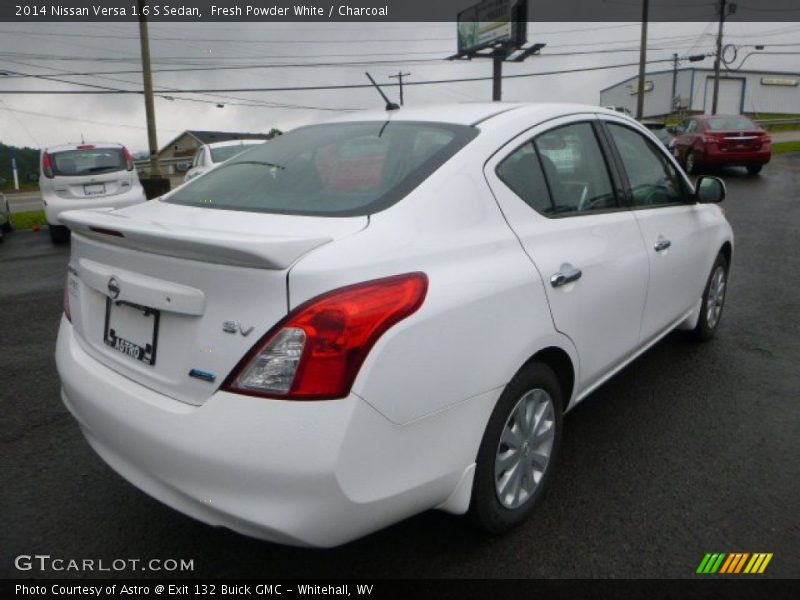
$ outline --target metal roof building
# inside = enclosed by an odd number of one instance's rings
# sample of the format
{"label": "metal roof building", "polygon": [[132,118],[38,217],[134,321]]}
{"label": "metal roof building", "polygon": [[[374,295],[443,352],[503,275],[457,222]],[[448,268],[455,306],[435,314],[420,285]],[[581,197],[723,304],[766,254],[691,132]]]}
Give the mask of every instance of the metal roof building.
{"label": "metal roof building", "polygon": [[[720,80],[717,112],[726,114],[753,113],[775,113],[800,114],[800,73],[768,71],[723,71]],[[710,113],[712,103],[714,74],[713,69],[688,67],[680,69],[653,72],[646,75],[643,117],[655,117],[667,115],[673,112],[673,84],[675,91],[674,107],[693,113]],[[607,106],[625,107],[635,114],[638,89],[638,76],[634,76],[600,91],[600,105]]]}

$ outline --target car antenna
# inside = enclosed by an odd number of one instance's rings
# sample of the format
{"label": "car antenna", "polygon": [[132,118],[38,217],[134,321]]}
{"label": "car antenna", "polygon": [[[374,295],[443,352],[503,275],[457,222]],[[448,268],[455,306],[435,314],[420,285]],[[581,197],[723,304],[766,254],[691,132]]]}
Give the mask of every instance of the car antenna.
{"label": "car antenna", "polygon": [[368,72],[364,72],[369,79],[372,84],[376,89],[386,103],[386,107],[384,108],[388,111],[399,110],[400,106],[393,102],[391,102],[383,91]]}

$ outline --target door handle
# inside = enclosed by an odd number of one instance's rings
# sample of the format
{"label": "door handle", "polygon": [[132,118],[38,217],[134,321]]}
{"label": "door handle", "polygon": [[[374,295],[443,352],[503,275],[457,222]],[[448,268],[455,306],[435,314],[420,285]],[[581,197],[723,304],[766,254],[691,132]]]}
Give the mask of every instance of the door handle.
{"label": "door handle", "polygon": [[572,267],[571,265],[566,264],[561,266],[561,270],[555,274],[551,276],[550,281],[552,287],[557,288],[576,281],[582,277],[582,270]]}
{"label": "door handle", "polygon": [[671,241],[662,239],[657,241],[654,245],[654,250],[657,252],[661,252],[671,247]]}

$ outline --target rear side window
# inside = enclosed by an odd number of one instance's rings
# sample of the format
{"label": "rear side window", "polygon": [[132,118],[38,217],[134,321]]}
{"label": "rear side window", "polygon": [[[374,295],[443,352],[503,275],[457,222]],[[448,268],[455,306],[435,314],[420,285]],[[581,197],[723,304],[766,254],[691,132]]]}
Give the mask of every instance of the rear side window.
{"label": "rear side window", "polygon": [[88,149],[74,150],[50,153],[50,158],[54,175],[59,176],[79,176],[117,171],[126,169],[126,161],[121,148],[96,148]]}
{"label": "rear side window", "polygon": [[439,123],[378,121],[327,124],[304,127],[257,146],[223,164],[203,177],[187,183],[163,201],[171,203],[208,208],[284,214],[339,216],[365,215],[384,209],[405,196],[478,134],[474,127]]}
{"label": "rear side window", "polygon": [[589,211],[612,209],[618,207],[607,165],[592,125],[588,123],[577,123],[557,128],[540,135],[533,142],[539,155],[552,199],[551,214],[583,213]]}
{"label": "rear side window", "polygon": [[528,142],[506,158],[497,168],[497,175],[506,185],[537,212],[547,214],[551,212],[553,208],[540,162],[532,142]]}
{"label": "rear side window", "polygon": [[618,206],[604,157],[591,124],[587,123],[577,123],[556,128],[540,135],[508,156],[497,168],[497,176],[535,210],[547,216],[564,216],[614,208]]}

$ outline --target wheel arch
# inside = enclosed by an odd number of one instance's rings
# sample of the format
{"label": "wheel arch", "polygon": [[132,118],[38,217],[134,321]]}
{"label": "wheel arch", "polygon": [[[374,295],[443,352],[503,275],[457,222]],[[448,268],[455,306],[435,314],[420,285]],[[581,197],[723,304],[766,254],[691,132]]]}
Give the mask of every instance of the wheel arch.
{"label": "wheel arch", "polygon": [[732,243],[727,239],[722,245],[718,253],[721,254],[726,258],[728,265],[729,270],[732,263],[732,258],[733,250]]}
{"label": "wheel arch", "polygon": [[564,403],[561,410],[566,411],[570,404],[575,389],[576,373],[576,369],[571,357],[563,348],[556,346],[549,346],[538,351],[530,357],[522,368],[534,362],[543,363],[553,370],[558,380],[562,390]]}

